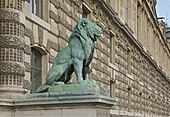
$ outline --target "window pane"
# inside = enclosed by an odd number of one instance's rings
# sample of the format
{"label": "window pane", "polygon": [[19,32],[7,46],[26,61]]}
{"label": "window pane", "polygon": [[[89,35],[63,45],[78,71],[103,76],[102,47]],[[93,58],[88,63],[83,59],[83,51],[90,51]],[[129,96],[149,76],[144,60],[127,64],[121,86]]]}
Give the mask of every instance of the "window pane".
{"label": "window pane", "polygon": [[37,10],[37,0],[33,0],[33,6],[32,4],[33,8],[32,13],[35,14],[37,13],[36,10],[37,12],[36,8]]}
{"label": "window pane", "polygon": [[[29,8],[30,6],[30,11],[37,16],[43,19],[47,20],[48,8],[48,1],[46,0],[30,0],[30,4]],[[45,12],[45,14],[43,13]],[[44,10],[45,8],[45,11]]]}
{"label": "window pane", "polygon": [[36,1],[38,0],[30,0],[30,11],[34,14],[36,14],[37,2]]}
{"label": "window pane", "polygon": [[33,13],[33,0],[30,0],[30,4],[29,7],[31,12]]}
{"label": "window pane", "polygon": [[31,71],[32,75],[32,82],[31,80],[32,84],[32,92],[36,91],[37,89],[41,84],[41,73],[42,71],[41,70],[32,68],[32,73]]}
{"label": "window pane", "polygon": [[42,54],[38,51],[36,49],[32,48],[31,51],[32,52],[31,55],[31,85],[32,83],[31,87],[31,91],[32,93],[36,91],[39,86],[41,85],[42,75],[42,62],[41,64],[42,60]]}
{"label": "window pane", "polygon": [[34,50],[33,55],[34,53],[33,58],[33,63],[34,61],[33,66],[35,66],[37,68],[41,69],[41,60],[42,56],[41,53],[34,49],[33,52]]}

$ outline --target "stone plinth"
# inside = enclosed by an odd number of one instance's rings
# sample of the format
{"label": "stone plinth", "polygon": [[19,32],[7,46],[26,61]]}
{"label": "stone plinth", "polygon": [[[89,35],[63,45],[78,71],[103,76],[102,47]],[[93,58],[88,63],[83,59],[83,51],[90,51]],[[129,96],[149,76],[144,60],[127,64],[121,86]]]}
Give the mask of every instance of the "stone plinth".
{"label": "stone plinth", "polygon": [[44,97],[41,96],[41,98],[35,97],[37,98],[24,98],[13,100],[1,100],[0,105],[0,113],[1,113],[0,117],[47,117],[47,116],[50,117],[110,117],[110,108],[114,105],[116,101],[113,99],[108,97],[96,95],[75,96],[70,96],[52,97],[48,97],[46,92],[45,93],[39,95],[44,95]]}
{"label": "stone plinth", "polygon": [[112,106],[116,103],[115,99],[102,95],[105,93],[101,93],[98,86],[95,83],[90,81],[74,84],[66,84],[54,85],[49,87],[47,92],[41,93],[30,94],[26,96],[22,97],[19,97],[15,99],[8,100],[0,99],[0,113],[1,113],[0,117],[53,117],[110,117],[110,110]]}

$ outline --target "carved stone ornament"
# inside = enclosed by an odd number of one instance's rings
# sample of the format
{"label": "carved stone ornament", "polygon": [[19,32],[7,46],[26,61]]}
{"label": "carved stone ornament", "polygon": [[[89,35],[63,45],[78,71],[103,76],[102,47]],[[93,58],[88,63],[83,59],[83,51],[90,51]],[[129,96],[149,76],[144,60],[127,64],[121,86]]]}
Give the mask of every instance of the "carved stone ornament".
{"label": "carved stone ornament", "polygon": [[8,36],[6,35],[2,36],[1,34],[0,39],[0,45],[1,47],[5,46],[6,47],[10,46],[14,46],[22,48],[24,47],[24,42],[22,38],[17,36]]}
{"label": "carved stone ornament", "polygon": [[10,73],[8,74],[13,73],[24,75],[25,71],[25,69],[24,64],[20,63],[12,62],[0,62],[0,73]]}
{"label": "carved stone ornament", "polygon": [[19,17],[19,13],[13,12],[14,11],[9,11],[1,9],[0,12],[0,20],[12,20],[19,21],[20,20]]}

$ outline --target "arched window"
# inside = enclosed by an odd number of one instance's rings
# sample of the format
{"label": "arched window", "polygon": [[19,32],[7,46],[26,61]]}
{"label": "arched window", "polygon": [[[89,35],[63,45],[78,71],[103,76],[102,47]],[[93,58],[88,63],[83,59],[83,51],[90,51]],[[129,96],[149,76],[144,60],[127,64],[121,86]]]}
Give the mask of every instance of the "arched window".
{"label": "arched window", "polygon": [[42,55],[39,51],[34,48],[31,48],[31,93],[34,93],[37,89],[42,83]]}

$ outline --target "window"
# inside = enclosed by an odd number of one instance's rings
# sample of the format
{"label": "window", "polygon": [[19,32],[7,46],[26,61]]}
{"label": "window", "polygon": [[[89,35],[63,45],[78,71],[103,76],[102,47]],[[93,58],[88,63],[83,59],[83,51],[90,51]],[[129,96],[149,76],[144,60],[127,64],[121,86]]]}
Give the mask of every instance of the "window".
{"label": "window", "polygon": [[32,13],[40,17],[41,19],[43,16],[43,1],[41,0],[30,0],[30,9]]}
{"label": "window", "polygon": [[30,0],[30,11],[37,16],[45,20],[46,22],[48,18],[48,0]]}
{"label": "window", "polygon": [[115,33],[114,32],[110,30],[110,63],[115,63]]}
{"label": "window", "polygon": [[42,80],[42,54],[38,51],[36,49],[32,48],[31,51],[31,93],[34,93],[41,84]]}

